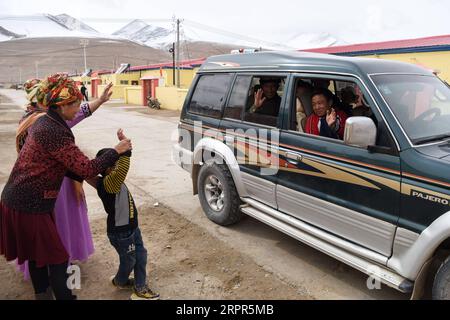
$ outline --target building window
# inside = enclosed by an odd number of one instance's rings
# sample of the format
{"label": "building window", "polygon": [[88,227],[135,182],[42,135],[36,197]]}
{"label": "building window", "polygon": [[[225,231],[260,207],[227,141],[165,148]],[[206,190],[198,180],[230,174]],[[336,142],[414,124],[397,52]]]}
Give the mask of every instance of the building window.
{"label": "building window", "polygon": [[120,84],[123,85],[128,85],[129,83],[129,81],[127,80],[120,80]]}
{"label": "building window", "polygon": [[136,86],[134,85],[139,85],[139,81],[131,81],[131,85]]}

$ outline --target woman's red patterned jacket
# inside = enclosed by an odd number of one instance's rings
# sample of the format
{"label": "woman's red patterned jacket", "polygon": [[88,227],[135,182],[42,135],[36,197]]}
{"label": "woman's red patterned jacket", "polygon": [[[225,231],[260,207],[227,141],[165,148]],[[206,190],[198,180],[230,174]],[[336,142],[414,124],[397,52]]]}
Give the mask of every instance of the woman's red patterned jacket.
{"label": "woman's red patterned jacket", "polygon": [[68,170],[83,178],[87,178],[95,176],[109,167],[115,164],[119,156],[113,148],[94,160],[89,160],[75,144],[74,136],[64,120],[54,110],[49,110],[46,115],[38,119],[29,130],[29,135],[23,147],[13,168],[8,181],[4,188],[1,200],[10,208],[26,213],[45,213],[52,212],[64,177]]}

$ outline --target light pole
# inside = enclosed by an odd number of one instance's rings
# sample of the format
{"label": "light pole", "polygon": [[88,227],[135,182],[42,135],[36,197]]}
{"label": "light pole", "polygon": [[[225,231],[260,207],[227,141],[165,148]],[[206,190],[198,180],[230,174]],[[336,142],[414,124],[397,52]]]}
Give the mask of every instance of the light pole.
{"label": "light pole", "polygon": [[176,50],[176,59],[177,73],[177,77],[176,82],[177,88],[180,88],[180,19],[178,19],[176,20],[177,26],[177,33]]}
{"label": "light pole", "polygon": [[35,61],[35,65],[36,79],[40,78],[39,77],[39,73],[38,66],[39,62],[37,61]]}
{"label": "light pole", "polygon": [[84,72],[88,71],[87,70],[86,52],[86,47],[89,43],[89,40],[87,39],[82,39],[80,40],[80,44],[83,48],[84,58]]}
{"label": "light pole", "polygon": [[169,50],[170,53],[172,53],[173,67],[173,84],[175,87],[175,80],[176,76],[175,75],[175,43],[173,43],[171,48]]}

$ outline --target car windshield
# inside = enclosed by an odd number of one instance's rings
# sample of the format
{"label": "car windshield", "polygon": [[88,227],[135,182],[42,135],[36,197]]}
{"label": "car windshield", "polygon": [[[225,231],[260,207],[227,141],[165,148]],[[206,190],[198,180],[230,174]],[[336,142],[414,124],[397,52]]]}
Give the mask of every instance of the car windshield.
{"label": "car windshield", "polygon": [[415,144],[420,144],[442,140],[450,137],[450,88],[438,78],[433,76],[409,75],[376,75],[372,77],[376,85],[403,128],[410,139]]}

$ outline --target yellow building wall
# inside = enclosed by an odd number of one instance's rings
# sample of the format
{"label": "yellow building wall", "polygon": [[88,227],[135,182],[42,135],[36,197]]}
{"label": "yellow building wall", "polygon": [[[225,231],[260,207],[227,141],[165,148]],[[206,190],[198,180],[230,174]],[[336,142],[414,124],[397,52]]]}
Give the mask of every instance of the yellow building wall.
{"label": "yellow building wall", "polygon": [[[180,72],[180,87],[183,88],[189,88],[191,83],[194,76],[193,70],[181,69]],[[162,72],[162,76],[164,79],[164,85],[165,87],[169,87],[173,86],[173,70],[171,69],[163,69]],[[159,68],[156,70],[150,70],[142,71],[142,77],[146,76],[161,77]],[[176,81],[175,84],[176,86]]]}
{"label": "yellow building wall", "polygon": [[156,97],[161,104],[161,109],[177,110],[181,110],[186,96],[189,90],[185,89],[179,89],[175,87],[156,87]]}
{"label": "yellow building wall", "polygon": [[131,85],[131,81],[140,81],[139,72],[129,72],[131,73],[119,74],[104,74],[99,76],[102,80],[102,84],[114,83],[112,84],[114,85],[121,85],[120,81],[128,81],[128,85]]}
{"label": "yellow building wall", "polygon": [[[125,97],[124,88],[129,87],[130,86],[124,85],[115,85],[112,87],[113,95],[112,93],[111,99],[119,99],[123,100]],[[103,84],[98,86],[98,96],[100,97],[104,90],[106,86],[107,85]],[[135,87],[139,87],[141,86],[137,86]]]}
{"label": "yellow building wall", "polygon": [[415,53],[393,54],[382,54],[378,55],[364,56],[365,57],[376,58],[399,61],[404,62],[415,64],[431,69],[438,72],[438,76],[445,81],[450,82],[450,51],[442,51],[438,52],[425,52]]}
{"label": "yellow building wall", "polygon": [[[161,77],[160,74],[160,70],[158,69],[156,70],[146,70],[141,72],[142,77],[148,76],[157,77],[157,78]],[[165,70],[163,70],[163,78],[164,76]]]}
{"label": "yellow building wall", "polygon": [[75,81],[79,82],[83,82],[87,85],[88,83],[89,85],[91,81],[91,77],[85,76],[86,77],[78,76],[72,76],[74,77],[70,77]]}
{"label": "yellow building wall", "polygon": [[125,103],[128,104],[142,105],[143,101],[142,100],[142,86],[130,86],[125,88],[124,89],[124,95]]}
{"label": "yellow building wall", "polygon": [[[158,70],[146,70],[141,72],[141,78],[144,77],[148,77],[164,78],[164,86],[165,86],[167,82],[165,72],[163,69],[162,75],[163,73],[162,77],[161,77],[159,68]],[[142,81],[141,79],[140,84],[142,87]],[[161,86],[161,82],[159,85]]]}
{"label": "yellow building wall", "polygon": [[[103,92],[104,88],[107,84],[112,83],[113,85],[113,94],[111,99],[124,99],[125,95],[124,88],[131,86],[131,81],[138,81],[139,84],[135,86],[138,87],[141,83],[140,79],[139,72],[129,72],[131,73],[119,74],[104,74],[99,76],[102,82],[99,86],[99,96]],[[128,84],[121,84],[121,81],[128,81]]]}
{"label": "yellow building wall", "polygon": [[180,73],[180,84],[181,88],[186,88],[187,90],[190,86],[194,77],[194,73],[193,70],[181,70]]}

